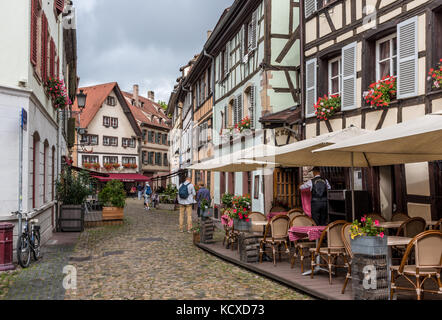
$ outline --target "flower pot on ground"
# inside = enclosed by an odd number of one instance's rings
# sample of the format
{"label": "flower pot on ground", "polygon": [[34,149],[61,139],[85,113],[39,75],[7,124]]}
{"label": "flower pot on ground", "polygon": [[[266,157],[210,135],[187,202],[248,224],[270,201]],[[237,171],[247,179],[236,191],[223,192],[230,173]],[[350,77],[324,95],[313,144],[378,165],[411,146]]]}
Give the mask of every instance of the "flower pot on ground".
{"label": "flower pot on ground", "polygon": [[193,234],[193,243],[196,245],[200,243],[200,232],[198,231],[194,231]]}
{"label": "flower pot on ground", "polygon": [[202,199],[200,203],[200,215],[202,219],[210,218],[210,204],[208,200],[206,199]]}
{"label": "flower pot on ground", "polygon": [[251,208],[251,200],[249,196],[234,196],[232,199],[232,209],[230,212],[230,217],[232,218],[235,230],[246,232],[249,232],[251,228],[251,222],[249,216]]}
{"label": "flower pot on ground", "polygon": [[350,232],[350,242],[353,255],[351,264],[352,274],[352,292],[354,300],[387,300],[389,295],[389,287],[387,257],[388,255],[387,236],[384,235],[383,229],[378,227],[379,221],[373,220],[365,216],[361,219],[361,223],[356,220],[351,227]]}
{"label": "flower pot on ground", "polygon": [[122,182],[117,180],[113,180],[108,182],[101,192],[99,194],[99,200],[103,205],[103,221],[114,220],[123,220],[124,216],[124,211],[126,195],[124,190],[124,186]]}
{"label": "flower pot on ground", "polygon": [[59,179],[56,183],[56,197],[60,204],[60,212],[57,224],[61,231],[82,232],[84,229],[84,203],[87,197],[92,194],[91,182],[89,174],[85,171],[77,172],[72,172],[72,169],[69,167],[62,171]]}

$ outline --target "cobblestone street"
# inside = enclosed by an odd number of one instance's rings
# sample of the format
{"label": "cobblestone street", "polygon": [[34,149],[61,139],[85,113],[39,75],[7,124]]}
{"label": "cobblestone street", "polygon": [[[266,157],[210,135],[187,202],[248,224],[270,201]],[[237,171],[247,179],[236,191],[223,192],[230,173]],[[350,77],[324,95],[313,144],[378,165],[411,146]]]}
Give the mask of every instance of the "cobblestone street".
{"label": "cobblestone street", "polygon": [[[279,284],[220,260],[195,247],[192,242],[192,235],[178,232],[178,212],[156,211],[146,214],[141,201],[129,200],[125,213],[126,221],[125,226],[117,226],[89,229],[82,234],[70,261],[78,270],[77,290],[66,291],[66,299],[308,299],[310,298]],[[221,232],[217,237],[222,237]]]}

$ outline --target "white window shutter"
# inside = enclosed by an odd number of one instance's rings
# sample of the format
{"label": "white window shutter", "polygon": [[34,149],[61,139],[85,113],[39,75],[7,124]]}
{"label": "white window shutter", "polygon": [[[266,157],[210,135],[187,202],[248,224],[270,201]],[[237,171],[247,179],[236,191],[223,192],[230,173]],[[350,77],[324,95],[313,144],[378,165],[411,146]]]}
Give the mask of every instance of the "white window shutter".
{"label": "white window shutter", "polygon": [[346,110],[353,109],[357,107],[357,97],[356,99],[357,84],[356,79],[357,81],[357,41],[342,48],[342,88],[341,105],[342,110]]}
{"label": "white window shutter", "polygon": [[398,92],[397,96],[400,99],[416,96],[418,93],[418,50],[417,28],[418,22],[417,16],[397,24],[398,44],[398,83],[397,81]]}
{"label": "white window shutter", "polygon": [[255,127],[254,122],[255,116],[255,112],[256,96],[255,98],[256,91],[255,86],[251,86],[250,88],[250,92],[249,109],[249,116],[251,124],[251,128],[253,128]]}
{"label": "white window shutter", "polygon": [[235,123],[239,123],[243,118],[243,110],[242,99],[243,97],[241,93],[237,98],[237,122]]}
{"label": "white window shutter", "polygon": [[253,14],[252,19],[252,27],[251,44],[251,50],[252,50],[256,49],[257,45],[257,12],[256,10]]}
{"label": "white window shutter", "polygon": [[317,0],[306,0],[304,1],[305,11],[305,16],[306,18],[310,16],[312,14],[317,10]]}
{"label": "white window shutter", "polygon": [[316,58],[306,61],[306,115],[307,117],[315,115],[314,105],[317,99],[317,75],[316,77],[317,69],[317,62]]}
{"label": "white window shutter", "polygon": [[245,47],[245,43],[247,40],[246,38],[245,40],[246,27],[243,23],[240,36],[240,52],[239,50],[241,60],[242,60],[245,54],[244,55],[245,51],[244,49]]}
{"label": "white window shutter", "polygon": [[228,74],[230,70],[231,64],[230,46],[230,42],[227,42],[226,49],[226,74]]}

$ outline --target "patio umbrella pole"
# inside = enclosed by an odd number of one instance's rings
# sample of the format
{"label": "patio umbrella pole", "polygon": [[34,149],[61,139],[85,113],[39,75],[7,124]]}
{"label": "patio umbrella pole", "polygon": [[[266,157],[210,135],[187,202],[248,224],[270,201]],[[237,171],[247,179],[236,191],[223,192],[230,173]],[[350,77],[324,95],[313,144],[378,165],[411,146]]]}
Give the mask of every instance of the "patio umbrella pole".
{"label": "patio umbrella pole", "polygon": [[352,216],[353,222],[355,219],[355,195],[354,188],[355,190],[354,173],[354,152],[351,152],[351,185],[352,203]]}

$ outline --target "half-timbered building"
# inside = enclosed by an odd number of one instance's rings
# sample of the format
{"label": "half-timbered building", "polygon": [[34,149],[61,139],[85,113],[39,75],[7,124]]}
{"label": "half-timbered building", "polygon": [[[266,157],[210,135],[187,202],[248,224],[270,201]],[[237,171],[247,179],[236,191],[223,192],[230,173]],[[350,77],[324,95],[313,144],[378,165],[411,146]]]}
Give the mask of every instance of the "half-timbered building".
{"label": "half-timbered building", "polygon": [[[305,0],[300,4],[303,14],[302,31],[304,59],[303,68],[305,79],[303,91],[305,124],[305,135],[307,139],[326,133],[346,128],[352,125],[369,130],[376,130],[442,110],[442,90],[433,88],[427,77],[428,72],[442,57],[442,1],[414,0],[337,0],[333,1]],[[395,212],[404,212],[412,216],[422,216],[428,220],[439,218],[442,207],[441,194],[442,174],[440,162],[401,165],[358,170],[355,182],[370,193],[373,212],[381,212],[387,219]],[[392,101],[381,107],[367,103],[365,97],[370,90],[372,84],[387,77],[393,77],[393,83],[397,88]],[[325,120],[317,118],[314,107],[320,96],[339,95],[341,99],[341,110]],[[331,169],[323,168],[325,175],[329,177],[334,188],[349,188],[348,169]]]}

